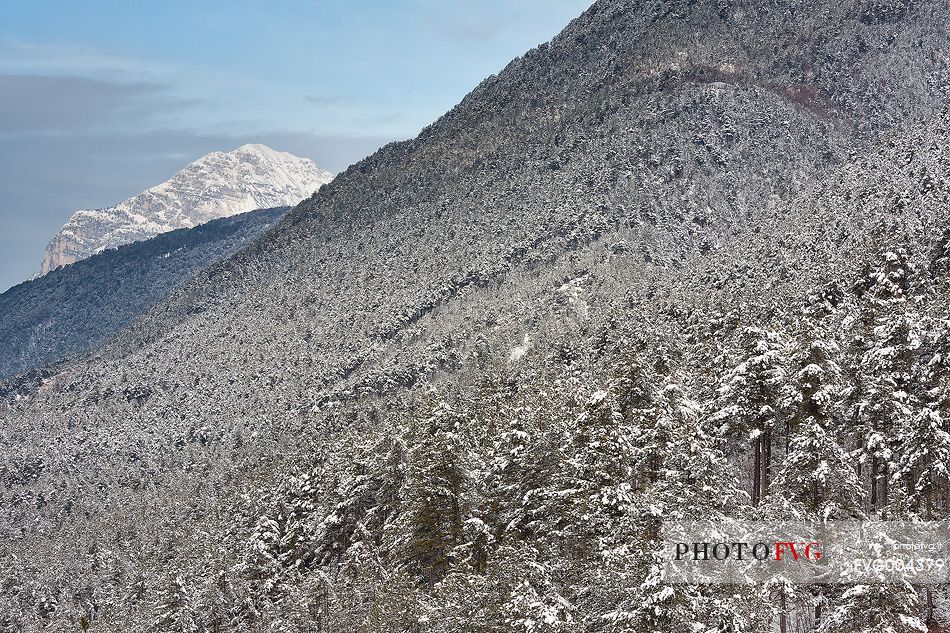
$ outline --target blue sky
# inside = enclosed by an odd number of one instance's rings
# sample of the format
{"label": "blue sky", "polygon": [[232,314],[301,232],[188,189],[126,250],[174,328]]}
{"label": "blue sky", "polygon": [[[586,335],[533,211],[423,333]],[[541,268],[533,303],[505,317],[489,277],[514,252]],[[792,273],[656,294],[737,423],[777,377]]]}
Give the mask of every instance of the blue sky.
{"label": "blue sky", "polygon": [[391,140],[409,138],[456,103],[483,78],[499,70],[512,58],[549,39],[589,5],[591,0],[348,0],[248,2],[244,1],[80,2],[30,0],[0,3],[0,292],[37,271],[46,243],[75,209],[110,206],[164,180],[193,159],[213,150],[230,150],[252,141],[315,159],[319,165],[336,172]]}

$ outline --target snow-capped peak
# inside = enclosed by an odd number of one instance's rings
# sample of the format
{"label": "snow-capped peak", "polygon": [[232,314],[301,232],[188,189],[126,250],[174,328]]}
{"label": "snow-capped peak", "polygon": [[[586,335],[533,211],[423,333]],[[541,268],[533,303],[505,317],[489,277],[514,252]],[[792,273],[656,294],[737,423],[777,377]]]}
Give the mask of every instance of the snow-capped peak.
{"label": "snow-capped peak", "polygon": [[309,196],[321,186],[332,179],[332,174],[319,168],[312,160],[276,150],[262,144],[253,143],[244,145],[230,152],[212,152],[192,162],[170,179],[112,207],[93,210],[82,210],[75,212],[47,247],[41,270],[41,274],[105,250],[179,228],[191,227],[211,220],[260,208],[293,205]]}

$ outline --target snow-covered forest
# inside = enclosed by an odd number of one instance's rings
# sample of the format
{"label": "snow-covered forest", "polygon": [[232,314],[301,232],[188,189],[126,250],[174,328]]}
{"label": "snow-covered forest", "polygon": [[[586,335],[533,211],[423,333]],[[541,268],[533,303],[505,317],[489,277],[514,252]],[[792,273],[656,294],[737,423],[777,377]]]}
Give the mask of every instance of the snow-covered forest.
{"label": "snow-covered forest", "polygon": [[[0,377],[7,377],[52,364],[62,359],[97,347],[146,310],[165,298],[184,282],[213,263],[228,256],[275,224],[289,207],[279,207],[211,221],[190,229],[179,229],[148,240],[108,250],[66,268],[62,268],[21,284],[0,295]],[[37,373],[43,375],[53,372],[40,369]]]}
{"label": "snow-covered forest", "polygon": [[3,383],[0,410],[0,630],[426,632],[925,632],[950,627],[950,596],[944,586],[767,583],[761,586],[671,585],[662,579],[661,530],[675,520],[938,520],[950,514],[950,153],[949,11],[944,0],[887,1],[600,0],[556,37],[489,78],[414,140],[389,145],[343,172],[246,248],[204,270],[105,344],[36,381],[16,377]]}

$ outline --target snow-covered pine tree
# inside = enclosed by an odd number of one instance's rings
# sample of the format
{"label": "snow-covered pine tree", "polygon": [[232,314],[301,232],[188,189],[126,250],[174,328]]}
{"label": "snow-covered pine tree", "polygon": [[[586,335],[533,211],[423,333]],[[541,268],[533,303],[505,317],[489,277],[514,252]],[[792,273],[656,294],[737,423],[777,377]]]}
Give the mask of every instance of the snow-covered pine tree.
{"label": "snow-covered pine tree", "polygon": [[724,433],[732,436],[750,438],[753,457],[751,497],[753,505],[757,505],[768,493],[772,475],[773,435],[783,419],[783,403],[788,402],[788,344],[785,336],[778,332],[748,326],[742,333],[742,359],[724,376],[718,391],[714,420],[724,422]]}
{"label": "snow-covered pine tree", "polygon": [[709,607],[724,597],[715,590],[668,583],[663,577],[662,526],[668,522],[707,520],[718,523],[736,514],[749,498],[742,491],[716,437],[709,432],[698,403],[689,396],[682,376],[673,373],[654,386],[640,381],[629,381],[625,386],[630,392],[620,400],[636,406],[624,409],[624,416],[632,421],[634,480],[637,484],[631,508],[637,518],[638,538],[627,558],[637,571],[624,576],[627,582],[639,579],[604,617],[613,631],[640,631],[727,630],[739,621],[751,626],[755,616],[747,601],[744,607],[714,613]]}
{"label": "snow-covered pine tree", "polygon": [[377,441],[372,435],[368,446],[358,446],[354,455],[341,455],[341,471],[337,476],[333,492],[334,502],[330,511],[315,528],[315,539],[312,547],[316,561],[321,565],[333,567],[341,562],[350,546],[367,536],[375,542],[381,542],[384,530],[390,519],[398,513],[400,502],[400,492],[404,484],[404,474],[407,449],[401,437],[394,433],[387,433],[383,439]]}
{"label": "snow-covered pine tree", "polygon": [[463,524],[467,517],[466,494],[470,486],[470,475],[465,466],[469,450],[466,444],[463,420],[446,402],[435,402],[427,418],[421,421],[409,443],[411,447],[407,456],[406,477],[402,493],[401,514],[396,520],[398,540],[392,547],[412,577],[418,578],[430,589],[446,575],[453,561],[453,550],[463,542]]}
{"label": "snow-covered pine tree", "polygon": [[861,514],[862,492],[852,458],[841,439],[841,424],[842,404],[846,389],[838,359],[840,352],[838,345],[830,337],[821,314],[815,310],[813,305],[806,308],[803,320],[803,333],[797,338],[795,350],[792,355],[792,377],[789,390],[788,439],[787,453],[775,482],[775,488],[781,490],[783,498],[799,510],[804,518],[815,520],[852,518]]}
{"label": "snow-covered pine tree", "polygon": [[921,619],[921,602],[919,592],[912,586],[906,583],[899,585],[878,584],[872,585],[855,585],[848,587],[827,611],[818,623],[817,633],[927,633],[928,629]]}
{"label": "snow-covered pine tree", "polygon": [[885,252],[877,264],[869,269],[859,289],[859,299],[864,305],[871,328],[867,340],[857,344],[864,349],[857,361],[857,381],[862,387],[860,397],[853,402],[854,418],[858,424],[861,437],[860,462],[869,465],[870,490],[869,501],[872,512],[888,506],[889,482],[896,465],[895,449],[899,430],[909,425],[913,415],[914,399],[911,381],[921,341],[917,323],[918,318],[908,305],[914,270],[905,250],[898,248]]}
{"label": "snow-covered pine tree", "polygon": [[945,229],[941,237],[935,245],[931,254],[929,270],[932,278],[936,281],[945,283],[950,269],[950,229]]}
{"label": "snow-covered pine tree", "polygon": [[257,585],[257,595],[277,600],[285,582],[293,582],[297,570],[309,566],[313,558],[315,500],[316,494],[314,482],[309,472],[289,476],[280,488],[270,493],[259,501],[260,513],[248,542],[245,561],[241,569],[243,576]]}
{"label": "snow-covered pine tree", "polygon": [[203,629],[200,616],[196,609],[196,603],[193,587],[179,574],[170,584],[160,592],[155,607],[154,629],[171,633],[200,633]]}
{"label": "snow-covered pine tree", "polygon": [[945,516],[948,501],[947,496],[950,485],[950,322],[943,319],[930,321],[920,362],[916,368],[914,380],[915,390],[914,407],[901,428],[897,443],[897,459],[891,482],[906,503],[906,510],[922,518],[929,520]]}

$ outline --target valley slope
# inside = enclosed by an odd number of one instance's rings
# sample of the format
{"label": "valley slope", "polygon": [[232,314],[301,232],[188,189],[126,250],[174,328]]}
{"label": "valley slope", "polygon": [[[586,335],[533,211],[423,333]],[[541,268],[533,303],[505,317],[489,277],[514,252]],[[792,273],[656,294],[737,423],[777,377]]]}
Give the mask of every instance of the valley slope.
{"label": "valley slope", "polygon": [[147,240],[110,249],[16,286],[0,295],[0,378],[8,377],[97,347],[131,321],[163,299],[198,272],[227,257],[274,225],[289,208],[283,207],[250,212],[216,220],[188,229],[178,229]]}

